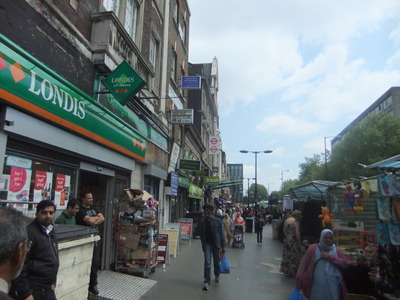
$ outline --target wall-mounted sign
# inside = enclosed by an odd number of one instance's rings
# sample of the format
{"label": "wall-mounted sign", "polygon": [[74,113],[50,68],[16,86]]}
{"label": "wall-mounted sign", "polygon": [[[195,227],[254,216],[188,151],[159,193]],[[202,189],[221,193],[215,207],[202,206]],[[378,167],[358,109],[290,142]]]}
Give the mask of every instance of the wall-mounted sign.
{"label": "wall-mounted sign", "polygon": [[215,186],[219,184],[220,182],[219,176],[208,176],[204,178],[204,185],[207,186]]}
{"label": "wall-mounted sign", "polygon": [[184,89],[201,89],[201,77],[199,76],[182,76],[181,79],[181,88]]}
{"label": "wall-mounted sign", "polygon": [[200,161],[196,160],[185,160],[181,159],[180,161],[179,168],[182,169],[194,171],[200,171]]}
{"label": "wall-mounted sign", "polygon": [[171,113],[171,123],[174,124],[192,124],[193,122],[193,115],[194,117],[193,109],[182,109],[178,110],[172,110]]}
{"label": "wall-mounted sign", "polygon": [[[146,139],[133,127],[114,114],[110,114],[103,106],[76,87],[25,51],[11,42],[4,35],[0,34],[0,98],[4,101],[21,110],[44,119],[48,122],[69,130],[114,150],[139,160],[144,161],[146,150]],[[30,168],[26,161],[12,159],[9,164],[24,168]]]}
{"label": "wall-mounted sign", "polygon": [[171,195],[176,196],[178,193],[178,188],[179,182],[178,177],[179,177],[177,173],[173,172],[171,172]]}
{"label": "wall-mounted sign", "polygon": [[207,154],[215,155],[220,153],[220,137],[218,136],[210,136],[209,139],[209,153]]}
{"label": "wall-mounted sign", "polygon": [[106,86],[114,97],[123,105],[126,105],[127,102],[147,84],[135,71],[128,62],[124,61],[103,81],[104,86]]}

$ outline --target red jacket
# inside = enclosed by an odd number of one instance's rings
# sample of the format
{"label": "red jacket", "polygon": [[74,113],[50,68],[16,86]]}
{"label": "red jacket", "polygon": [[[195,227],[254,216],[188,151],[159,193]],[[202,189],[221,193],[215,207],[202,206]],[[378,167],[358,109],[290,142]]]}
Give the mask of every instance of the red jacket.
{"label": "red jacket", "polygon": [[[299,268],[296,275],[296,287],[302,290],[305,297],[310,298],[313,283],[314,267],[316,251],[318,244],[312,244],[307,250],[304,256],[301,261]],[[336,250],[338,257],[332,255],[329,260],[332,264],[342,271],[346,269],[348,264],[343,251],[339,248],[336,248]],[[349,298],[346,285],[342,278],[341,291],[341,300],[349,300]]]}

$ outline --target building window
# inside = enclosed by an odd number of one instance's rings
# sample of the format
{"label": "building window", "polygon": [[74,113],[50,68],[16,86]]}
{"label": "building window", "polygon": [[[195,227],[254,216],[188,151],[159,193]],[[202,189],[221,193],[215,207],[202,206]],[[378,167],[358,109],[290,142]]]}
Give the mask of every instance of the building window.
{"label": "building window", "polygon": [[118,0],[103,0],[103,5],[106,11],[112,11],[118,16],[119,7],[120,1]]}
{"label": "building window", "polygon": [[175,51],[173,51],[171,62],[171,80],[172,78],[175,82],[176,77],[176,73],[177,59],[177,55]]}
{"label": "building window", "polygon": [[183,23],[179,25],[179,33],[182,40],[185,46],[186,46],[186,24],[185,22],[181,22]]}
{"label": "building window", "polygon": [[158,44],[159,44],[157,40],[153,35],[150,40],[150,49],[149,60],[153,67],[156,68],[157,64],[157,60]]}
{"label": "building window", "polygon": [[133,40],[135,40],[136,33],[137,13],[138,8],[134,0],[127,0],[126,10],[125,15],[125,23],[124,25],[125,29]]}
{"label": "building window", "polygon": [[173,8],[173,18],[176,24],[178,24],[179,8],[179,6],[178,1],[174,1],[175,3],[175,4]]}

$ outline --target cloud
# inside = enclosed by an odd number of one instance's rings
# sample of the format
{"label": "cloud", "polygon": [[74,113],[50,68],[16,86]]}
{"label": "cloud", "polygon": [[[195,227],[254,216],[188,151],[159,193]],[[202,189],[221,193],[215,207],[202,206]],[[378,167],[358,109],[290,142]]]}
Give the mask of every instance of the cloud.
{"label": "cloud", "polygon": [[257,130],[261,132],[266,133],[277,135],[282,134],[286,135],[299,136],[307,135],[311,133],[315,133],[318,132],[318,123],[309,121],[305,119],[298,118],[288,115],[284,113],[280,113],[265,117],[256,127]]}

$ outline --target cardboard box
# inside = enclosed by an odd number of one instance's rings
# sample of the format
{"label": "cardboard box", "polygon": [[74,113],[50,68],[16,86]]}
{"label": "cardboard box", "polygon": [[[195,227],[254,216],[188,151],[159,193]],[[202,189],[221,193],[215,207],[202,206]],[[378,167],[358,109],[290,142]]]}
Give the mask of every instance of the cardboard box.
{"label": "cardboard box", "polygon": [[118,250],[118,260],[120,260],[126,262],[130,262],[132,258],[132,253],[134,250],[124,247],[119,247]]}
{"label": "cardboard box", "polygon": [[148,259],[149,253],[148,249],[142,248],[138,248],[132,251],[132,259],[143,260],[144,260]]}
{"label": "cardboard box", "polygon": [[127,233],[126,236],[125,247],[132,249],[137,249],[141,236],[139,234],[131,233]]}

